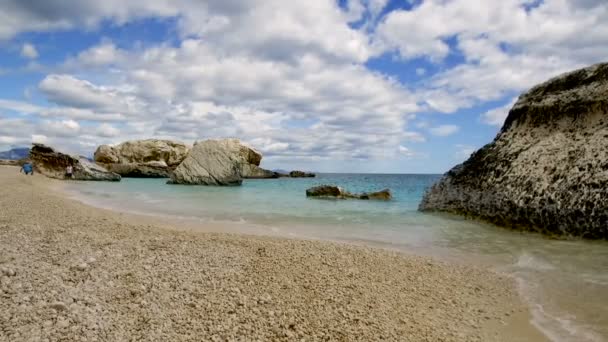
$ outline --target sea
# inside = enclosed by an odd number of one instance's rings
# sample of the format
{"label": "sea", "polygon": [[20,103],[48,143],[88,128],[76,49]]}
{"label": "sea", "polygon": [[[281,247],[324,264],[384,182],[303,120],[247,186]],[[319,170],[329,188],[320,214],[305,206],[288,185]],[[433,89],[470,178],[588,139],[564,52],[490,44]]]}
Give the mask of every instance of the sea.
{"label": "sea", "polygon": [[[441,175],[395,174],[333,174],[325,173],[313,178],[290,178],[246,180],[238,187],[219,187],[167,185],[165,179],[123,178],[121,182],[66,182],[65,191],[72,197],[93,206],[125,212],[193,220],[202,223],[226,224],[243,233],[276,235],[287,237],[338,241],[396,250],[452,262],[485,266],[514,277],[521,296],[529,305],[533,324],[552,341],[608,341],[608,241],[561,240],[549,239],[538,234],[513,231],[477,221],[446,214],[430,214],[417,211],[417,207],[426,189],[439,179]],[[352,192],[375,191],[390,188],[395,199],[389,201],[307,199],[305,192],[307,188],[322,184],[338,185]]]}

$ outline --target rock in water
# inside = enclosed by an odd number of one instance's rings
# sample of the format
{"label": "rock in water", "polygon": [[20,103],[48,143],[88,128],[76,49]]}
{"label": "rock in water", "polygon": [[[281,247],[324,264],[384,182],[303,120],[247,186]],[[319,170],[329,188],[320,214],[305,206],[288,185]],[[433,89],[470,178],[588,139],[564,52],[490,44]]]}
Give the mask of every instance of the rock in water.
{"label": "rock in water", "polygon": [[289,177],[296,178],[314,177],[317,176],[313,173],[309,173],[301,171],[294,170],[289,173]]}
{"label": "rock in water", "polygon": [[259,167],[262,157],[260,153],[251,148],[240,143],[239,139],[224,139],[222,140],[208,140],[196,143],[188,155],[184,160],[174,171],[171,175],[171,179],[168,183],[173,184],[218,185],[240,185],[243,178],[277,178],[278,174],[274,172],[263,169]]}
{"label": "rock in water", "polygon": [[243,178],[258,179],[275,178],[279,178],[280,174],[272,171],[261,168],[253,164],[249,164],[243,163],[241,166],[241,175]]}
{"label": "rock in water", "polygon": [[306,190],[306,197],[332,197],[339,198],[344,196],[345,191],[340,187],[332,185],[321,185],[310,188]]}
{"label": "rock in water", "polygon": [[476,152],[466,161],[446,173],[441,180],[427,191],[419,207],[422,211],[443,211],[479,217],[502,226],[535,231],[553,235],[566,235],[597,239],[608,239],[608,128],[608,63],[602,63],[559,76],[535,87],[520,97],[509,113],[501,130],[493,141]]}
{"label": "rock in water", "polygon": [[225,139],[223,140],[208,140],[196,143],[182,163],[174,170],[168,183],[173,184],[212,185],[239,185],[242,183],[241,170],[242,164],[247,162],[250,155],[236,139]]}
{"label": "rock in water", "polygon": [[104,168],[91,162],[83,157],[76,157],[56,151],[52,148],[42,144],[34,143],[30,153],[30,158],[34,165],[36,171],[48,177],[52,178],[63,179],[65,174],[66,166],[73,165],[73,179],[79,180],[114,181],[120,181],[121,176],[115,173],[108,171]]}
{"label": "rock in water", "polygon": [[383,190],[375,192],[368,193],[364,193],[360,195],[359,196],[360,199],[364,199],[383,200],[390,200],[392,199],[392,195],[389,189],[383,189]]}
{"label": "rock in water", "polygon": [[354,199],[371,200],[389,200],[393,198],[389,189],[386,189],[376,192],[358,194],[354,194],[347,191],[340,187],[332,185],[322,185],[313,187],[306,190],[306,197],[327,198],[346,199],[350,198]]}
{"label": "rock in water", "polygon": [[148,139],[146,140],[137,140],[124,142],[116,146],[102,145],[98,147],[94,155],[95,161],[103,165],[109,170],[126,177],[168,178],[170,174],[187,156],[189,149],[185,144],[168,140]]}

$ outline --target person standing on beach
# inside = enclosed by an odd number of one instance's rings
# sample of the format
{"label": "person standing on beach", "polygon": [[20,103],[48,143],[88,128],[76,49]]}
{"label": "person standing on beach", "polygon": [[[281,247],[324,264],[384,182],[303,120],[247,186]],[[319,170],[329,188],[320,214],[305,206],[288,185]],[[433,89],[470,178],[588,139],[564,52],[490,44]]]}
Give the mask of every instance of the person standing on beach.
{"label": "person standing on beach", "polygon": [[33,167],[34,166],[30,163],[28,162],[24,164],[23,163],[21,170],[20,168],[20,172],[22,172],[26,174],[27,176],[28,174],[32,175],[34,174]]}
{"label": "person standing on beach", "polygon": [[66,178],[70,178],[69,179],[73,178],[73,167],[72,165],[68,165],[66,168],[66,175],[65,173]]}

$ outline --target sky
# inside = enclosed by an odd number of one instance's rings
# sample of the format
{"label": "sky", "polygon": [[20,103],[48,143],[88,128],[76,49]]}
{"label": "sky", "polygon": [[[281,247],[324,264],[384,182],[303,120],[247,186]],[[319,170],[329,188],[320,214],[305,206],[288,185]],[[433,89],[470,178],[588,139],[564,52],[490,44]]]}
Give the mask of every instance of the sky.
{"label": "sky", "polygon": [[174,139],[189,144],[202,139],[234,137],[264,153],[262,167],[332,172],[443,173],[494,138],[518,96],[534,85],[567,71],[605,61],[608,55],[608,0],[293,0],[153,0],[72,1],[66,0],[0,0],[0,150],[41,142],[70,153],[91,156],[98,145],[148,138]]}

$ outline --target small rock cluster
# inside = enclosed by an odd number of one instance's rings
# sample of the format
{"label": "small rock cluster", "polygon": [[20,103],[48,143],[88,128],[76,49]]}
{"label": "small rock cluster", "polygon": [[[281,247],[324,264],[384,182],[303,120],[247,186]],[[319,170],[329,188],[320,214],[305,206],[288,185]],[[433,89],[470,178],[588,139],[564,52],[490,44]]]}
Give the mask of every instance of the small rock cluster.
{"label": "small rock cluster", "polygon": [[392,199],[392,195],[389,189],[385,189],[375,192],[371,192],[356,194],[349,192],[340,187],[333,185],[321,185],[310,188],[306,190],[306,197],[321,198],[348,199],[377,200],[388,200]]}

